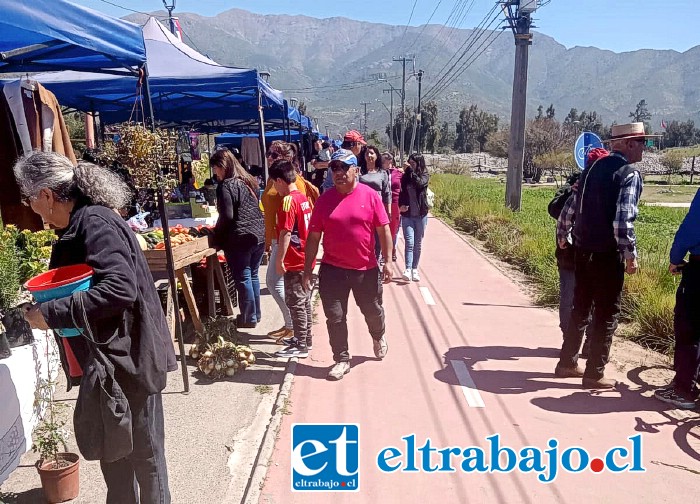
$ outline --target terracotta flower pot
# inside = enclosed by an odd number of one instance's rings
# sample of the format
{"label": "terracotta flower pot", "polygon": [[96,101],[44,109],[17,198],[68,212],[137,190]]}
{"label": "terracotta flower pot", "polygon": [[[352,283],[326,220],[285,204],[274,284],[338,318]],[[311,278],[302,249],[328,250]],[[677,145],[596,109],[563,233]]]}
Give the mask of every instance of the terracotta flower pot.
{"label": "terracotta flower pot", "polygon": [[58,459],[68,463],[66,467],[54,468],[55,464],[53,460],[42,462],[37,462],[37,469],[39,473],[45,498],[49,504],[60,503],[75,499],[79,493],[79,455],[72,453],[58,453]]}

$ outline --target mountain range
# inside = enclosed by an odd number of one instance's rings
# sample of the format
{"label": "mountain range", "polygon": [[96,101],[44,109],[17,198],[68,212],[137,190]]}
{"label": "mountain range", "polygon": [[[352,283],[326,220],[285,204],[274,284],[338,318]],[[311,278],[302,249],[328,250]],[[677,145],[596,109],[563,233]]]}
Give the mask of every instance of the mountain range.
{"label": "mountain range", "polygon": [[[475,37],[475,30],[446,28],[439,25],[408,27],[358,21],[338,17],[322,19],[305,16],[261,15],[238,9],[231,9],[211,18],[194,13],[177,13],[188,44],[222,64],[271,72],[271,85],[306,103],[308,115],[318,119],[322,132],[326,126],[332,134],[349,128],[362,129],[364,109],[360,102],[367,102],[368,128],[383,131],[390,118],[380,100],[388,107],[390,100],[387,83],[377,81],[378,76],[385,76],[394,88],[400,88],[402,67],[393,58],[415,53],[415,68],[410,59],[407,65],[407,76],[421,68],[424,72],[422,86],[423,96],[430,96],[431,89],[456,58],[450,60],[470,37]],[[681,53],[670,50],[642,50],[618,53],[593,47],[566,47],[547,35],[535,32],[529,54],[528,115],[533,117],[538,106],[553,104],[559,119],[563,119],[570,109],[597,111],[605,123],[624,122],[640,100],[645,99],[652,117],[652,129],[659,131],[661,120],[700,120],[700,45]],[[511,30],[483,34],[463,61],[471,62],[462,75],[434,97],[438,105],[439,120],[454,123],[461,108],[474,104],[501,117],[503,123],[509,122],[515,49]],[[417,95],[417,80],[412,76],[407,82],[406,105],[412,107]],[[125,18],[143,25],[147,17],[141,14],[132,14]],[[394,112],[399,109],[399,93],[394,93]],[[168,18],[164,11],[152,13],[161,19]]]}

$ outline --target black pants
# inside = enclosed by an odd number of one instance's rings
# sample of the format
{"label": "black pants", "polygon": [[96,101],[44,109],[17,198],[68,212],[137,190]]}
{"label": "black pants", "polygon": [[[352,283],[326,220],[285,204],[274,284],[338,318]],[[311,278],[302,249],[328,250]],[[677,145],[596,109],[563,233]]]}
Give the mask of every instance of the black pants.
{"label": "black pants", "polygon": [[134,450],[129,456],[112,463],[99,463],[107,486],[107,504],[170,504],[171,500],[164,449],[164,419],[162,401],[162,395],[158,393],[144,398],[128,398],[132,414],[132,426]]}
{"label": "black pants", "polygon": [[383,288],[378,268],[367,270],[351,270],[339,268],[328,264],[322,264],[319,273],[319,291],[327,323],[331,347],[333,352],[335,362],[349,361],[347,316],[349,295],[351,290],[360,310],[364,316],[371,336],[374,340],[379,340],[383,337],[385,330],[385,320],[382,302]]}
{"label": "black pants", "polygon": [[303,272],[298,271],[284,273],[285,302],[290,311],[295,338],[299,341],[299,346],[305,346],[311,343],[312,311],[311,302],[311,293],[304,288],[303,281]]}
{"label": "black pants", "polygon": [[686,265],[682,273],[682,278],[676,294],[676,303],[674,313],[674,331],[675,337],[674,368],[676,372],[675,380],[676,388],[686,393],[693,393],[700,363],[700,263],[693,261]]}
{"label": "black pants", "polygon": [[573,305],[569,323],[564,334],[564,340],[560,355],[559,365],[563,367],[576,367],[583,337],[589,322],[591,312],[593,308],[593,323],[588,333],[592,340],[584,376],[588,378],[599,379],[604,375],[604,368],[608,361],[613,336],[617,326],[620,309],[621,294],[624,282],[624,260],[618,251],[603,253],[592,253],[576,250],[575,261],[575,281]]}

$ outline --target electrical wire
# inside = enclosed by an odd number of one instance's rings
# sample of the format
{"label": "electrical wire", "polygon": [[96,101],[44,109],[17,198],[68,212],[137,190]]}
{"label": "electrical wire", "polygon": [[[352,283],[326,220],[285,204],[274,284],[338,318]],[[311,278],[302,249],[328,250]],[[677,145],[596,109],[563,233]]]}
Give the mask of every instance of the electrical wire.
{"label": "electrical wire", "polygon": [[116,3],[112,2],[108,0],[99,0],[102,2],[113,6],[133,13],[137,13],[149,16],[153,15],[142,11],[140,11],[125,7]]}
{"label": "electrical wire", "polygon": [[422,35],[428,25],[434,16],[439,7],[443,0],[439,0],[429,18],[423,26],[421,30],[407,50],[408,51],[410,51]]}
{"label": "electrical wire", "polygon": [[415,10],[418,0],[415,0],[410,14],[409,19],[406,25],[400,41],[399,43],[399,47],[402,47],[408,29],[414,14]]}
{"label": "electrical wire", "polygon": [[490,37],[490,42],[488,37],[477,50],[478,51],[482,47],[481,51],[473,55],[470,60],[466,62],[456,75],[447,82],[443,84],[440,88],[434,91],[427,99],[435,98],[440,93],[450,86],[453,83],[487,50],[500,36],[503,32],[503,30],[498,31],[492,31]]}
{"label": "electrical wire", "polygon": [[[499,4],[495,4],[493,8],[489,11],[478,26],[467,38],[464,42],[437,74],[439,77],[436,83],[426,92],[426,96],[430,93],[446,80],[454,70],[467,56],[469,51],[484,34],[483,28],[485,27],[489,17],[493,15]],[[499,15],[497,14],[490,20],[489,29],[497,19]],[[453,65],[443,73],[443,71],[454,61]],[[462,53],[457,60],[453,60],[461,51]]]}
{"label": "electrical wire", "polygon": [[461,28],[466,18],[474,6],[475,0],[471,0],[469,7],[466,7],[469,0],[463,0],[456,2],[454,12],[455,15],[450,25],[450,16],[428,45],[429,48],[435,41],[440,42],[439,44],[432,53],[432,57],[430,57],[430,51],[428,56],[429,64],[426,69],[426,73],[430,73],[433,66],[438,59],[439,54],[446,48],[450,38],[447,34],[441,42],[440,41],[440,36],[443,32],[445,28],[452,30]]}

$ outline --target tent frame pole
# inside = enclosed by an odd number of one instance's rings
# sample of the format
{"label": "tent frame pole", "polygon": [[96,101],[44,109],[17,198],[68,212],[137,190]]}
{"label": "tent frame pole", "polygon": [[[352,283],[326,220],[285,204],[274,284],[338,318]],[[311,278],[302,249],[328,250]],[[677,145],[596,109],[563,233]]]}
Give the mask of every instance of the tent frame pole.
{"label": "tent frame pole", "polygon": [[[158,207],[164,232],[164,236],[166,260],[166,268],[170,287],[172,295],[172,301],[174,310],[175,324],[175,336],[177,340],[180,353],[180,360],[185,394],[189,393],[189,378],[186,360],[187,356],[185,351],[183,333],[181,324],[177,285],[175,274],[171,240],[170,239],[168,218],[165,203],[163,185],[159,180],[157,192]],[[149,125],[151,131],[155,131],[155,121],[149,83],[147,64],[144,64],[143,68],[144,72],[144,93],[146,100],[148,109]]]}
{"label": "tent frame pole", "polygon": [[259,117],[258,121],[259,139],[260,148],[264,171],[264,184],[267,184],[269,174],[268,169],[269,169],[267,161],[266,152],[265,126],[264,123],[264,113],[262,105],[262,95],[258,88],[258,107]]}

